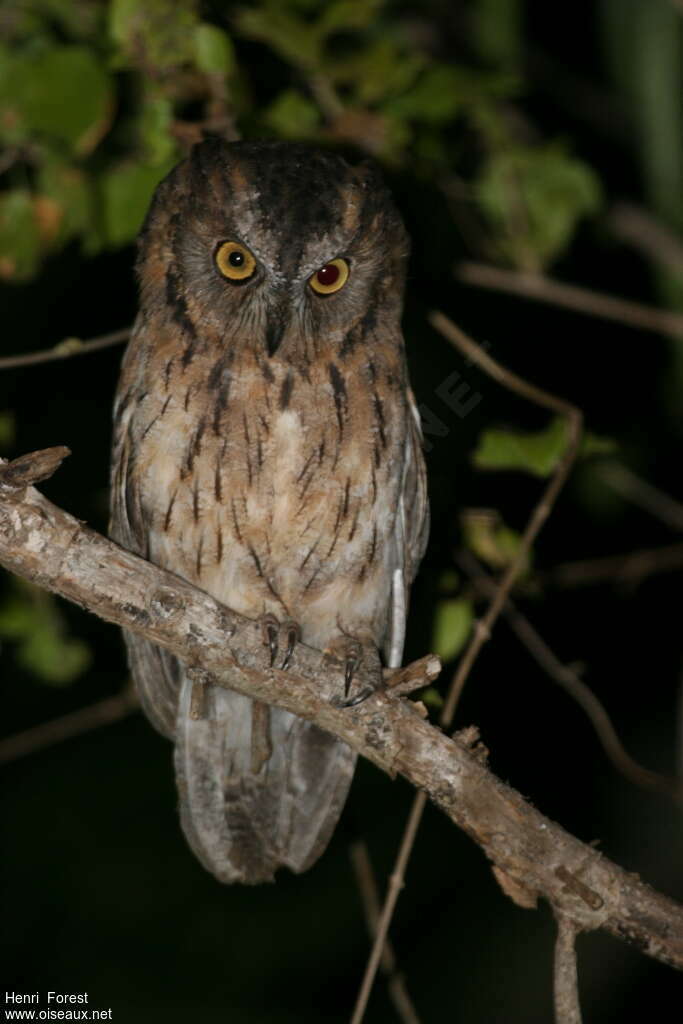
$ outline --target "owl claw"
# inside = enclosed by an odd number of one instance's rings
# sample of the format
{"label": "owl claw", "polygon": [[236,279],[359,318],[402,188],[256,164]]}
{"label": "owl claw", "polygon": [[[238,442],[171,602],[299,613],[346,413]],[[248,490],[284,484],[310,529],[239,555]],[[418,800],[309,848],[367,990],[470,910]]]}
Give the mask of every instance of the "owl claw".
{"label": "owl claw", "polygon": [[263,642],[264,646],[269,647],[270,657],[270,668],[274,666],[278,651],[279,635],[279,624],[275,616],[268,614],[261,617],[261,626]]}
{"label": "owl claw", "polygon": [[281,669],[286,671],[289,667],[292,655],[297,644],[301,638],[301,632],[298,624],[290,621],[284,624],[287,635],[287,649],[281,667]]}
{"label": "owl claw", "polygon": [[344,683],[344,697],[346,702],[348,697],[355,670],[356,670],[359,664],[360,660],[358,653],[354,651],[347,656],[345,664]]}
{"label": "owl claw", "polygon": [[[337,695],[331,699],[331,705],[340,708],[351,708],[359,705],[372,695],[381,684],[381,667],[377,650],[369,643],[365,645],[345,634],[333,641],[326,649],[325,656],[344,667],[344,690],[343,697]],[[349,694],[357,671],[362,662],[373,676],[375,667],[378,674],[378,682],[377,686],[366,687],[353,697],[349,698]]]}
{"label": "owl claw", "polygon": [[358,706],[366,700],[377,691],[371,688],[365,688],[361,693],[350,699],[341,700],[335,705],[341,708],[350,708]]}

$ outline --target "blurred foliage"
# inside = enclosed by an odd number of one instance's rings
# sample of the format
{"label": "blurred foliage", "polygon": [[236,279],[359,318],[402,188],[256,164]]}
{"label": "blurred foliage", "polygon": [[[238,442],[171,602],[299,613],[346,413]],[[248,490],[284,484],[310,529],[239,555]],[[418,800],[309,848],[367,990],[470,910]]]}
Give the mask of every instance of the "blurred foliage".
{"label": "blurred foliage", "polygon": [[92,654],[87,644],[81,639],[70,636],[62,615],[54,598],[43,590],[20,580],[13,580],[12,592],[0,610],[0,637],[13,643],[17,662],[22,668],[49,685],[59,686],[68,685],[89,668],[92,662]]}
{"label": "blurred foliage", "polygon": [[[553,418],[544,429],[534,432],[496,428],[487,428],[481,435],[472,457],[475,467],[484,470],[518,470],[545,478],[553,472],[566,449],[568,441],[568,426],[566,418],[558,416]],[[617,448],[616,442],[610,438],[602,437],[586,431],[582,436],[579,451],[579,458],[585,458],[589,456],[613,454]]]}
{"label": "blurred foliage", "polygon": [[[476,5],[471,53],[458,63],[442,58],[428,21],[400,16],[400,6],[388,0],[338,0],[323,6],[306,0],[266,0],[243,7],[228,5],[213,22],[205,21],[199,0],[35,0],[4,0],[0,42],[0,130],[2,186],[0,197],[0,276],[12,282],[35,276],[46,256],[78,238],[88,254],[128,244],[136,236],[154,187],[203,130],[309,140],[325,145],[344,144],[373,155],[393,168],[409,166],[417,177],[461,177],[492,250],[517,267],[541,269],[558,257],[569,243],[579,219],[599,209],[600,190],[593,172],[560,141],[519,142],[511,126],[508,105],[520,93],[519,62],[521,46],[519,2],[489,0]],[[264,96],[257,64],[241,58],[243,46],[254,41],[282,64],[279,85]],[[462,133],[471,133],[473,161],[462,157]]]}
{"label": "blurred foliage", "polygon": [[464,646],[470,635],[473,621],[473,609],[472,602],[467,599],[446,599],[439,602],[436,607],[431,644],[431,650],[435,653],[445,662],[449,661],[458,655]]}
{"label": "blurred foliage", "polygon": [[480,438],[478,446],[473,455],[474,464],[480,469],[495,470],[522,470],[543,477],[547,476],[553,471],[566,448],[567,440],[567,423],[564,417],[554,417],[545,429],[535,432],[524,432],[492,428],[485,431]]}
{"label": "blurred foliage", "polygon": [[552,145],[544,147],[525,147],[513,146],[493,155],[485,166],[477,187],[477,192],[482,209],[488,218],[495,234],[499,235],[501,254],[514,265],[529,271],[540,271],[565,250],[581,217],[596,211],[600,204],[600,189],[595,174],[584,164],[570,157],[563,146]]}
{"label": "blurred foliage", "polygon": [[[504,523],[498,512],[488,510],[468,509],[463,513],[462,520],[463,541],[476,557],[491,569],[500,570],[506,569],[518,555],[522,539],[520,533]],[[528,571],[531,560],[530,556],[526,556],[522,568],[521,577]]]}

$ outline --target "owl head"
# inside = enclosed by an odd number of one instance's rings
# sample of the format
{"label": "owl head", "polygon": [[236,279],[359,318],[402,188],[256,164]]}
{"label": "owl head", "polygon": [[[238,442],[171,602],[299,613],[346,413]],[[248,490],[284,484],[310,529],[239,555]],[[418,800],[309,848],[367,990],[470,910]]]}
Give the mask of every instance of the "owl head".
{"label": "owl head", "polygon": [[376,168],[366,162],[354,167],[340,156],[298,144],[279,142],[229,142],[212,137],[195,146],[188,158],[176,167],[157,189],[140,238],[138,266],[143,316],[163,312],[187,333],[196,336],[211,336],[255,347],[269,357],[291,354],[302,339],[314,345],[351,345],[358,325],[368,318],[382,319],[383,331],[399,326],[408,244],[402,221]]}

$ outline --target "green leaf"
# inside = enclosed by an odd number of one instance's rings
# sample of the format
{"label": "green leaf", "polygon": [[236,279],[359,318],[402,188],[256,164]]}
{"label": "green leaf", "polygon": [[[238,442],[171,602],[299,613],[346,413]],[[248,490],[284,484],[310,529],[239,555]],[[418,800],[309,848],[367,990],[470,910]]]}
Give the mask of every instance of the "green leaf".
{"label": "green leaf", "polygon": [[316,24],[311,24],[286,11],[277,3],[270,2],[261,8],[242,8],[236,15],[235,23],[240,33],[249,38],[255,39],[267,44],[275,52],[295,67],[302,67],[308,70],[316,69],[322,60],[322,36]]}
{"label": "green leaf", "polygon": [[472,603],[465,599],[452,599],[440,602],[437,606],[434,622],[431,649],[444,661],[448,661],[455,657],[463,647],[469,637],[473,621],[473,610]]}
{"label": "green leaf", "polygon": [[30,49],[18,53],[0,72],[0,105],[4,109],[1,123],[4,136],[14,141],[41,136],[58,141],[76,155],[82,156],[91,153],[107,129],[111,118],[113,95],[110,79],[96,55],[85,47],[65,46],[37,51]]}
{"label": "green leaf", "polygon": [[160,70],[169,69],[195,60],[195,32],[198,21],[197,0],[110,0],[109,15],[109,32],[112,39],[119,47],[122,55],[134,66],[140,66],[148,72],[150,66]]}
{"label": "green leaf", "polygon": [[[502,523],[494,532],[493,537],[495,546],[496,556],[494,560],[488,563],[495,568],[503,568],[508,566],[517,556],[519,552],[522,540],[521,533]],[[528,567],[528,561],[527,559],[522,570],[523,573]]]}
{"label": "green leaf", "polygon": [[406,92],[387,103],[384,109],[393,115],[438,126],[463,113],[489,107],[491,100],[510,97],[518,91],[518,79],[509,73],[493,72],[483,72],[464,67],[442,64],[434,64],[427,68]]}
{"label": "green leaf", "polygon": [[51,231],[48,224],[43,232],[43,236],[49,242],[63,244],[71,238],[85,231],[94,217],[93,198],[88,178],[78,167],[49,157],[40,168],[37,177],[38,201],[48,200],[52,205],[52,215],[56,221]]}
{"label": "green leaf", "polygon": [[91,651],[85,642],[66,633],[65,624],[56,602],[51,596],[29,584],[22,583],[17,585],[13,593],[0,610],[0,636],[18,643],[16,657],[20,665],[50,685],[66,685],[87,669],[92,661]]}
{"label": "green leaf", "polygon": [[318,29],[322,36],[327,36],[338,30],[348,31],[364,29],[374,24],[384,4],[384,0],[338,0],[325,4],[318,24]]}
{"label": "green leaf", "polygon": [[[483,562],[496,570],[506,568],[518,555],[522,539],[519,533],[501,522],[499,515],[485,510],[471,510],[463,519],[463,536],[466,546]],[[530,557],[525,557],[522,567],[522,572],[527,572],[530,565]]]}
{"label": "green leaf", "polygon": [[[387,35],[365,46],[360,52],[347,58],[329,61],[329,75],[336,84],[345,84],[351,92],[354,103],[363,106],[372,105],[396,95],[409,88],[424,65],[424,59],[421,55],[408,53],[398,41]],[[392,106],[387,112],[401,116],[401,111],[395,112]]]}
{"label": "green leaf", "polygon": [[[542,431],[528,432],[496,428],[485,430],[480,437],[473,458],[474,465],[483,470],[520,470],[545,478],[553,472],[566,449],[567,439],[567,423],[563,417],[555,417]],[[578,454],[581,459],[593,456],[612,454],[618,449],[616,440],[586,431],[582,436]]]}
{"label": "green leaf", "polygon": [[522,470],[541,477],[546,477],[553,471],[566,448],[567,442],[567,429],[566,420],[562,417],[555,417],[543,430],[535,432],[516,431],[494,428],[485,430],[481,436],[473,456],[473,464],[483,470]]}
{"label": "green leaf", "polygon": [[49,628],[37,628],[30,641],[21,644],[17,653],[17,661],[26,669],[48,684],[62,686],[70,684],[92,664],[92,654],[86,643],[77,639],[67,639]]}
{"label": "green leaf", "polygon": [[108,172],[102,180],[102,194],[105,239],[107,246],[116,247],[127,244],[135,238],[143,223],[155,187],[173,165],[173,160],[166,165],[149,166],[136,164],[131,162],[119,165]]}
{"label": "green leaf", "polygon": [[170,132],[174,117],[174,110],[172,101],[164,95],[148,95],[144,101],[141,109],[138,127],[139,136],[144,148],[144,156],[142,162],[148,165],[168,165],[177,155],[177,142]]}
{"label": "green leaf", "polygon": [[601,191],[597,177],[587,165],[569,156],[559,144],[539,147],[523,147],[505,148],[490,159],[477,185],[476,194],[482,210],[500,236],[499,243],[504,254],[515,264],[529,270],[540,270],[558,256],[567,246],[581,217],[596,211],[600,205]]}
{"label": "green leaf", "polygon": [[428,68],[412,88],[403,95],[392,101],[387,108],[391,114],[395,116],[435,123],[445,122],[456,116],[463,107],[465,96],[461,87],[462,79],[458,69],[444,65]]}
{"label": "green leaf", "polygon": [[429,708],[436,710],[440,710],[443,706],[445,702],[441,693],[435,688],[435,687],[431,686],[426,688],[419,693],[419,700]]}
{"label": "green leaf", "polygon": [[320,125],[320,115],[316,106],[299,91],[291,89],[281,93],[265,113],[265,120],[271,131],[284,139],[302,139],[316,136]]}
{"label": "green leaf", "polygon": [[211,74],[216,73],[230,74],[235,68],[235,56],[234,49],[231,39],[221,28],[203,22],[196,26],[194,37],[195,55],[195,62],[198,69],[203,72]]}
{"label": "green leaf", "polygon": [[12,281],[21,281],[30,278],[34,273],[39,261],[41,248],[39,230],[32,196],[27,190],[17,189],[0,194],[0,277]]}

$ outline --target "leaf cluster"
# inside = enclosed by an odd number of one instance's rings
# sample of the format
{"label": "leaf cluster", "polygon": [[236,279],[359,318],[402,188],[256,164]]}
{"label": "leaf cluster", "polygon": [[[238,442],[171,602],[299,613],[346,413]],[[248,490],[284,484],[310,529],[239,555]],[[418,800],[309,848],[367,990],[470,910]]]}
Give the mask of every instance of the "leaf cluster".
{"label": "leaf cluster", "polygon": [[23,282],[38,273],[45,258],[76,240],[88,254],[129,244],[137,234],[154,187],[203,131],[309,140],[318,144],[350,146],[419,177],[448,179],[462,187],[494,254],[516,266],[542,268],[564,251],[580,218],[597,210],[600,192],[595,173],[558,141],[518,139],[508,109],[520,91],[521,24],[515,16],[503,18],[484,1],[476,5],[468,45],[458,61],[438,31],[449,22],[435,12],[411,13],[392,0],[337,0],[324,6],[305,0],[266,0],[218,9],[208,21],[198,0],[38,0],[31,4],[9,0],[4,4],[0,60],[0,278]]}

